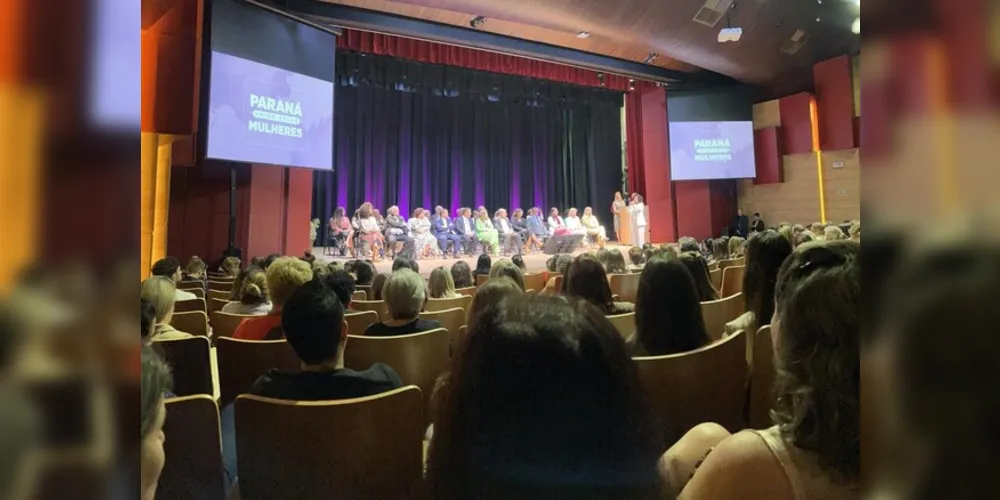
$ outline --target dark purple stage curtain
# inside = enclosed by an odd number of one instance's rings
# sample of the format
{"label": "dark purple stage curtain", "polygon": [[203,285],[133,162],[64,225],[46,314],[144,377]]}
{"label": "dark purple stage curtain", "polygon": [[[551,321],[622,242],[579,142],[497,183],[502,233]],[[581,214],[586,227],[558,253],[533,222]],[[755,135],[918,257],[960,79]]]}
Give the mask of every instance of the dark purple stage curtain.
{"label": "dark purple stage curtain", "polygon": [[[612,223],[607,201],[621,185],[621,93],[436,65],[429,65],[371,55],[338,54],[334,172],[315,172],[312,216],[327,222],[336,206],[344,206],[349,214],[365,200],[382,209],[396,204],[407,218],[417,206],[427,209],[440,205],[452,210],[483,205],[492,212],[498,208],[560,208],[593,206],[596,214],[606,225]],[[325,239],[326,223],[320,236]]]}

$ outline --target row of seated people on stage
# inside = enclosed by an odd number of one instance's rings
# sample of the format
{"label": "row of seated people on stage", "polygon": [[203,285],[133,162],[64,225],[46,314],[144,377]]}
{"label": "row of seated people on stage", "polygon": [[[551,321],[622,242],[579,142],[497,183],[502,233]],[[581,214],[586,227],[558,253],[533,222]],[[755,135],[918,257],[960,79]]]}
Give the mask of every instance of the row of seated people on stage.
{"label": "row of seated people on stage", "polygon": [[491,218],[486,208],[481,206],[474,211],[465,207],[459,209],[454,219],[448,209],[438,206],[432,211],[417,207],[409,220],[403,219],[397,206],[388,207],[385,217],[367,201],[348,219],[344,207],[338,207],[329,221],[330,243],[342,256],[350,252],[357,256],[371,256],[377,260],[386,249],[391,257],[400,253],[420,258],[473,255],[480,251],[493,255],[509,255],[540,250],[548,237],[572,234],[584,235],[588,245],[603,247],[607,239],[605,228],[600,223],[590,207],[586,207],[580,217],[576,208],[569,208],[564,219],[557,208],[552,208],[546,220],[538,207],[529,209],[527,215],[518,207],[509,216],[505,208],[496,209]]}
{"label": "row of seated people on stage", "polygon": [[[457,363],[440,377],[431,397],[432,425],[427,431],[429,446],[425,484],[430,498],[639,498],[860,499],[860,244],[850,241],[813,241],[792,248],[792,243],[774,229],[752,235],[743,246],[748,268],[744,278],[747,309],[744,332],[771,324],[777,375],[772,427],[741,431],[706,422],[665,445],[650,421],[631,357],[686,353],[712,345],[699,302],[714,299],[700,242],[688,237],[668,246],[642,249],[634,270],[641,272],[635,303],[613,298],[607,275],[629,271],[618,249],[554,256],[548,268],[562,275],[559,287],[526,293],[523,263],[482,255],[474,271],[464,261],[432,270],[429,282],[419,275],[419,266],[411,257],[397,256],[392,269],[375,287],[389,314],[368,328],[365,335],[392,336],[430,330],[441,326],[418,317],[430,295],[453,295],[455,284],[471,284],[470,274],[487,273],[491,278],[477,289],[466,312],[468,332],[457,347]],[[244,320],[235,336],[247,339],[285,338],[302,363],[302,372],[263,372],[251,392],[279,399],[324,401],[380,394],[405,385],[393,368],[381,362],[359,371],[343,368],[347,334],[344,317],[352,313],[352,295],[368,262],[322,263],[299,257],[280,257],[260,263],[264,281],[250,280],[268,290],[272,309],[265,315]],[[169,371],[154,351],[143,350],[142,377],[143,498],[152,500],[162,460],[163,394],[169,394]],[[171,279],[155,275],[142,286],[143,343],[150,346],[162,338],[174,299]],[[635,331],[623,337],[605,316],[635,312]],[[146,464],[147,457],[159,457],[160,464]]]}

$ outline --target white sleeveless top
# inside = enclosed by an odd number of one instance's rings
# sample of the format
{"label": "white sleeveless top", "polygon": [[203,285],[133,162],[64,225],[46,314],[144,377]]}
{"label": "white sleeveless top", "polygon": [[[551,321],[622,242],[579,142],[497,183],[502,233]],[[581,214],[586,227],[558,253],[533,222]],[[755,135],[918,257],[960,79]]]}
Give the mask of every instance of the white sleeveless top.
{"label": "white sleeveless top", "polygon": [[764,430],[751,430],[763,440],[781,466],[790,483],[795,500],[846,500],[861,499],[860,485],[856,482],[836,479],[838,476],[820,467],[817,458],[810,452],[798,448],[784,438],[776,425]]}

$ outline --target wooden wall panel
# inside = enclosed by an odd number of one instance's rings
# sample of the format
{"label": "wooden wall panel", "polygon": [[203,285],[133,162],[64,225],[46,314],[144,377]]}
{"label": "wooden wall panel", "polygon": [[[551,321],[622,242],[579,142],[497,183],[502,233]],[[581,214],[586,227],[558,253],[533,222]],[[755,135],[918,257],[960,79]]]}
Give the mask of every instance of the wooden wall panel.
{"label": "wooden wall panel", "polygon": [[753,105],[752,109],[753,113],[753,126],[754,130],[777,127],[781,126],[780,100],[776,99],[759,103]]}
{"label": "wooden wall panel", "polygon": [[[823,152],[823,164],[824,186],[827,221],[837,223],[846,220],[860,218],[861,195],[860,164],[860,158],[859,149],[853,149]],[[834,165],[841,165],[835,169]]]}
{"label": "wooden wall panel", "polygon": [[760,212],[767,225],[775,225],[781,222],[787,222],[807,224],[820,220],[820,213],[816,159],[813,153],[789,155],[784,156],[784,174],[785,182],[778,184],[755,185],[752,180],[739,180],[737,194],[739,206],[747,213]]}

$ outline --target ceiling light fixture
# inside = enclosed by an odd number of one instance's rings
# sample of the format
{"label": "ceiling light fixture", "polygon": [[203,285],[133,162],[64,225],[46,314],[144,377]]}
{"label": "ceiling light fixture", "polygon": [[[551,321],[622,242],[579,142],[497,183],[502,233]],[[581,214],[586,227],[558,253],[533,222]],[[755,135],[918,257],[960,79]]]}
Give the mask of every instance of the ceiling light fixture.
{"label": "ceiling light fixture", "polygon": [[586,31],[581,31],[576,34],[576,38],[584,39],[588,38],[590,35],[590,33]]}
{"label": "ceiling light fixture", "polygon": [[658,56],[658,53],[654,52],[649,52],[647,56],[644,61],[645,64],[652,64]]}
{"label": "ceiling light fixture", "polygon": [[472,19],[469,23],[469,25],[473,28],[478,28],[482,26],[486,21],[486,18],[482,16],[476,16],[476,17]]}
{"label": "ceiling light fixture", "polygon": [[629,89],[630,91],[634,91],[635,89],[635,80],[633,79],[629,79],[628,84]]}

